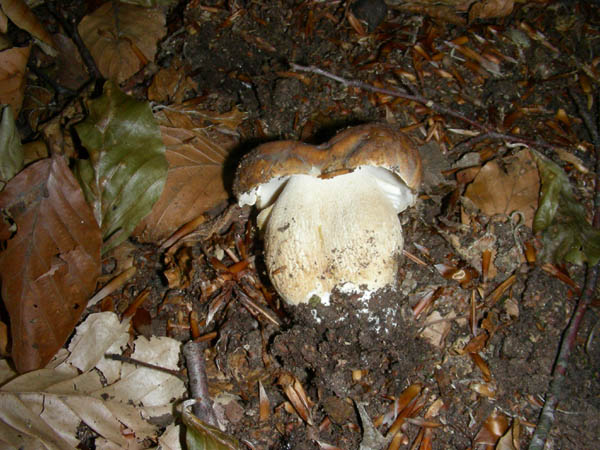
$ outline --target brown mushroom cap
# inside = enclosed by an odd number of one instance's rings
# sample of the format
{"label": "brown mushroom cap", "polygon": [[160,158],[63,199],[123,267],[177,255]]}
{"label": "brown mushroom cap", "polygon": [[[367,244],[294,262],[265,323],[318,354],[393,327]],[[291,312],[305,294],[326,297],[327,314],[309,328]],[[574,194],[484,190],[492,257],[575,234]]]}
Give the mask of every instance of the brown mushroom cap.
{"label": "brown mushroom cap", "polygon": [[233,187],[234,193],[239,200],[241,195],[275,178],[282,178],[298,174],[326,177],[350,171],[362,166],[371,166],[384,168],[397,175],[411,190],[416,190],[420,184],[422,175],[421,159],[418,151],[408,136],[389,125],[376,123],[348,128],[339,133],[328,142],[319,146],[315,146],[295,141],[280,141],[263,144],[245,156],[239,165]]}

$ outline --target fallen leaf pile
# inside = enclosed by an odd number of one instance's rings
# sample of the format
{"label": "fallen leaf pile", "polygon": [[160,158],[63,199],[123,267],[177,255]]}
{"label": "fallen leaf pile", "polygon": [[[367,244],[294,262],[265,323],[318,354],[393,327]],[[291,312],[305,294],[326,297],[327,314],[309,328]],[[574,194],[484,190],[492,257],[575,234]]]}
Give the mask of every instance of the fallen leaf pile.
{"label": "fallen leaf pile", "polygon": [[[128,345],[128,321],[120,322],[115,313],[91,314],[79,327],[69,346],[69,351],[56,357],[48,367],[19,376],[11,372],[4,360],[2,368],[2,380],[0,390],[0,441],[15,448],[76,448],[80,443],[76,432],[82,421],[99,434],[95,444],[101,448],[119,448],[142,449],[144,438],[156,439],[160,427],[151,423],[152,419],[173,413],[173,401],[183,396],[186,391],[182,380],[171,374],[118,361],[106,359],[105,354],[121,354]],[[181,343],[169,338],[150,338],[139,337],[130,345],[134,350],[131,356],[137,360],[150,363],[172,370],[177,370]]]}

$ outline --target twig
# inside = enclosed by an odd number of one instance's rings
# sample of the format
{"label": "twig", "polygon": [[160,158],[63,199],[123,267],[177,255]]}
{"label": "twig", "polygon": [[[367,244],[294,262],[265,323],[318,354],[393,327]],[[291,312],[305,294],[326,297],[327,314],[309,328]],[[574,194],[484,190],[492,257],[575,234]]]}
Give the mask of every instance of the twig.
{"label": "twig", "polygon": [[521,143],[528,146],[554,149],[554,146],[540,139],[533,140],[508,133],[501,133],[486,125],[480,123],[467,117],[454,109],[448,108],[423,96],[414,94],[410,94],[404,91],[397,89],[380,88],[357,80],[349,80],[314,66],[304,66],[293,63],[290,63],[291,68],[296,71],[314,73],[334,80],[346,86],[351,86],[373,92],[405,99],[419,103],[440,114],[452,117],[466,123],[482,133],[470,142],[479,141],[485,139],[496,139],[514,143]]}
{"label": "twig", "polygon": [[[593,299],[600,271],[599,263],[592,266],[588,265],[586,272],[586,279],[583,291],[579,298],[569,324],[564,333],[556,362],[552,374],[552,379],[538,423],[528,449],[533,450],[543,450],[555,418],[556,408],[568,367],[569,358],[574,347],[577,334],[586,311]],[[571,90],[570,93],[589,132],[595,149],[596,167],[593,224],[595,228],[600,228],[600,136],[594,115],[586,108],[585,104],[579,95]]]}
{"label": "twig", "polygon": [[105,354],[105,357],[108,359],[114,360],[130,364],[155,370],[169,374],[177,377],[185,381],[185,377],[178,371],[170,369],[153,364],[142,361],[132,358],[118,354]]}
{"label": "twig", "polygon": [[82,39],[75,24],[69,19],[65,18],[59,4],[59,6],[54,5],[53,2],[46,2],[46,5],[70,37],[77,48],[82,59],[89,73],[93,80],[101,80],[103,77],[98,68],[91,54]]}
{"label": "twig", "polygon": [[211,402],[208,386],[205,363],[203,354],[204,344],[193,341],[188,341],[183,348],[183,353],[186,361],[189,383],[189,388],[191,397],[197,400],[192,407],[193,412],[196,417],[210,425],[218,427],[218,423]]}

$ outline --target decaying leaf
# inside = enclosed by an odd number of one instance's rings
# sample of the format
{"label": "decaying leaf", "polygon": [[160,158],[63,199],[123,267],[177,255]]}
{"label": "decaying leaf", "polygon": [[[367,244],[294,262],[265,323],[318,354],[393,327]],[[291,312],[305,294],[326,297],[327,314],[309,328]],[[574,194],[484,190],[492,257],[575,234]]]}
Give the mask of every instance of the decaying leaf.
{"label": "decaying leaf", "polygon": [[[120,353],[129,340],[128,329],[129,323],[120,323],[115,313],[91,314],[77,330],[69,357],[56,367],[43,369],[14,378],[0,387],[0,441],[16,448],[76,448],[80,442],[76,431],[82,421],[101,436],[96,440],[96,448],[142,448],[141,443],[144,439],[155,439],[158,433],[158,426],[148,423],[151,418],[172,413],[172,402],[186,393],[183,382],[174,375],[147,368],[139,368],[119,361],[107,360],[104,353]],[[135,350],[133,358],[171,369],[176,369],[179,356],[180,343],[170,338],[157,338],[148,344],[139,339],[134,342]],[[123,427],[127,427],[129,436],[123,433]]]}
{"label": "decaying leaf", "polygon": [[451,321],[455,315],[452,311],[445,319],[438,311],[433,311],[426,319],[424,330],[419,335],[432,345],[438,348],[442,348],[444,344],[445,339],[449,332],[452,324]]}
{"label": "decaying leaf", "polygon": [[240,448],[239,443],[234,437],[228,435],[217,428],[206,423],[194,416],[191,411],[191,407],[195,400],[188,400],[183,403],[183,411],[182,418],[187,430],[186,433],[186,442],[188,450],[236,450]]}
{"label": "decaying leaf", "polygon": [[540,259],[547,261],[558,262],[564,261],[576,264],[587,262],[593,265],[600,261],[600,230],[594,229],[587,219],[585,207],[577,201],[574,194],[568,178],[563,170],[556,164],[542,155],[535,153],[542,181],[542,190],[540,198],[540,204],[535,216],[533,226],[534,232],[542,232],[543,251]]}
{"label": "decaying leaf", "polygon": [[[0,275],[2,279],[2,297],[10,316],[13,346],[12,353],[17,369],[21,372],[33,370],[45,365],[71,334],[83,311],[89,295],[93,292],[100,269],[100,230],[76,180],[61,157],[55,157],[34,163],[12,179],[0,195],[0,207],[16,225],[16,234],[6,242],[6,249],[0,253]],[[10,225],[3,220],[0,224],[0,235],[5,235]]]}
{"label": "decaying leaf", "polygon": [[20,111],[23,100],[25,89],[25,73],[31,47],[15,47],[0,52],[0,104],[7,104],[11,106],[16,117]]}
{"label": "decaying leaf", "polygon": [[165,150],[158,126],[147,103],[137,101],[121,92],[113,83],[107,82],[102,96],[89,102],[89,117],[75,127],[83,145],[89,153],[89,160],[80,159],[76,167],[76,174],[79,178],[87,200],[93,206],[94,214],[101,228],[105,240],[103,251],[107,251],[127,239],[141,219],[149,213],[152,207],[161,195],[167,173],[167,162],[164,154]]}
{"label": "decaying leaf", "polygon": [[107,2],[91,14],[83,18],[78,27],[79,32],[103,76],[118,83],[122,82],[132,76],[148,63],[154,59],[158,42],[166,33],[164,14],[157,9],[149,9],[127,4],[112,2]]}
{"label": "decaying leaf", "polygon": [[14,115],[11,106],[6,106],[1,110],[0,129],[0,191],[4,188],[5,184],[23,168],[24,162],[24,154],[19,135],[15,123]]}
{"label": "decaying leaf", "polygon": [[498,214],[510,215],[513,211],[519,211],[523,214],[526,224],[531,227],[537,206],[539,190],[539,176],[535,163],[528,150],[522,150],[509,160],[503,168],[498,160],[492,160],[483,166],[473,181],[467,188],[465,194],[484,214],[491,216]]}

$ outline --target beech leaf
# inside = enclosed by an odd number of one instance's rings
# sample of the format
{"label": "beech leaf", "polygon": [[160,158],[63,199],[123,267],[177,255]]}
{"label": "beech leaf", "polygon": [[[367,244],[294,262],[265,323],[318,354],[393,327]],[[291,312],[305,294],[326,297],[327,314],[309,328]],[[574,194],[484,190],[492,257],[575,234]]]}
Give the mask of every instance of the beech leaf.
{"label": "beech leaf", "polygon": [[104,241],[103,253],[127,239],[141,219],[151,211],[153,205],[161,195],[167,174],[167,162],[164,154],[165,150],[161,135],[148,103],[138,101],[124,94],[111,82],[107,82],[102,96],[89,102],[89,117],[75,127],[83,145],[89,153],[89,159],[77,161],[76,172],[88,201],[92,205],[96,219],[100,225]]}
{"label": "beech leaf", "polygon": [[16,126],[13,112],[11,106],[7,106],[1,111],[0,126],[0,190],[2,190],[5,184],[23,168],[24,164],[24,154],[19,135]]}
{"label": "beech leaf", "polygon": [[465,197],[469,198],[482,212],[489,216],[497,214],[509,215],[515,211],[520,211],[523,215],[526,224],[531,227],[536,209],[539,192],[539,178],[536,166],[528,150],[522,150],[506,162],[503,167],[497,160],[492,160],[483,166],[473,181],[467,188],[465,192]]}
{"label": "beech leaf", "polygon": [[43,50],[51,56],[56,56],[56,50],[54,50],[54,43],[52,37],[35,15],[24,0],[0,0],[0,4],[2,10],[15,25],[31,34],[38,42]]}
{"label": "beech leaf", "polygon": [[25,89],[25,76],[26,68],[31,48],[32,47],[15,47],[0,52],[0,104],[10,104],[14,113],[17,117],[22,105]]}
{"label": "beech leaf", "polygon": [[120,83],[129,78],[137,72],[150,61],[153,61],[157,47],[157,43],[166,33],[164,14],[157,9],[149,9],[117,2],[107,2],[91,14],[83,18],[78,27],[80,35],[93,57],[102,75],[108,79]]}
{"label": "beech leaf", "polygon": [[[160,430],[160,425],[149,423],[154,419],[172,414],[172,403],[186,394],[183,380],[169,373],[107,359],[105,353],[122,354],[129,340],[129,322],[120,322],[115,313],[105,312],[90,315],[78,328],[69,349],[70,355],[56,367],[37,370],[11,379],[0,387],[0,442],[13,448],[74,449],[80,444],[78,429],[83,422],[99,435],[94,448],[148,448],[142,445],[145,439],[155,440]],[[173,339],[167,337],[147,339],[140,337],[133,342],[135,350],[131,356],[137,360],[163,367],[173,371],[177,370],[181,344]],[[129,430],[129,435],[123,432],[124,426]]]}
{"label": "beech leaf", "polygon": [[533,228],[535,232],[541,232],[544,249],[541,256],[543,260],[549,260],[555,262],[568,262],[576,264],[587,262],[592,265],[596,264],[600,259],[600,230],[594,228],[588,221],[586,208],[576,199],[568,178],[563,169],[551,160],[536,152],[536,158],[542,182],[542,188],[539,205],[534,219]]}
{"label": "beech leaf", "polygon": [[[0,196],[0,209],[16,224],[16,234],[6,241],[6,248],[0,255],[0,275],[2,282],[2,296],[10,317],[12,340],[12,356],[18,371],[24,372],[39,368],[46,364],[63,345],[74,328],[84,310],[88,298],[95,288],[96,280],[100,272],[100,259],[101,237],[99,228],[76,180],[61,156],[36,162],[11,179]],[[0,235],[7,236],[13,231],[12,225],[5,220],[0,223]]]}
{"label": "beech leaf", "polygon": [[166,127],[162,126],[161,130],[166,148],[166,155],[169,165],[167,181],[161,197],[154,206],[150,214],[146,216],[136,231],[136,235],[144,242],[158,242],[168,237],[180,227],[214,207],[228,198],[228,194],[224,186],[223,167],[227,154],[238,141],[229,135],[214,133],[210,136],[203,129],[189,129]]}

